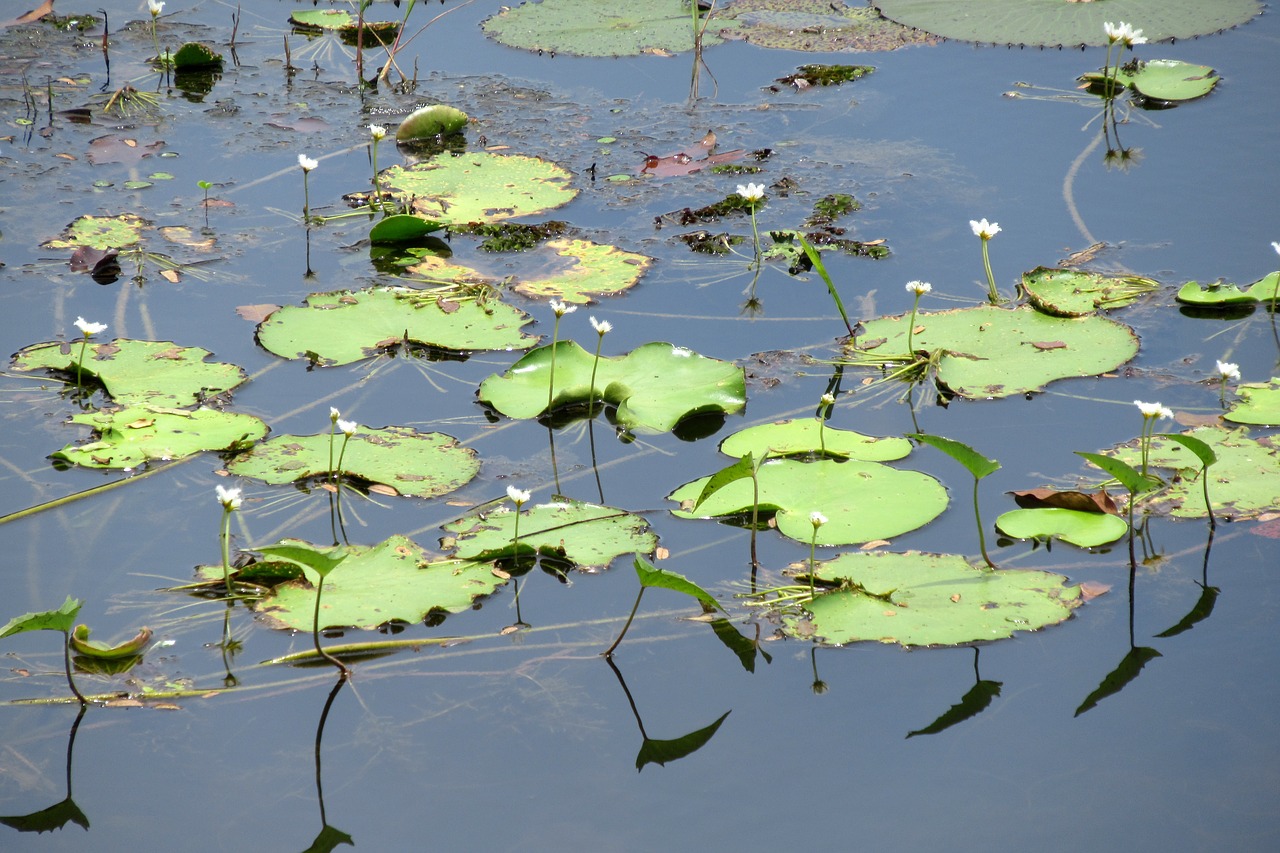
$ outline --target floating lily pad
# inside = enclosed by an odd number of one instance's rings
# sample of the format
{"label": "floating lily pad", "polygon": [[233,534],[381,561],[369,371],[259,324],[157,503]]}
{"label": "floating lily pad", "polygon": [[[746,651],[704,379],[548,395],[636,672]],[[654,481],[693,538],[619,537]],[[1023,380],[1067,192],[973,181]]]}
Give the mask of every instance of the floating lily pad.
{"label": "floating lily pad", "polygon": [[[400,495],[428,498],[452,492],[473,479],[481,467],[473,449],[459,446],[455,438],[439,433],[421,433],[406,427],[391,426],[380,429],[361,429],[347,441],[344,454],[341,450],[344,438],[340,432],[333,437],[333,464],[335,468],[341,455],[343,477],[390,488]],[[256,446],[226,465],[231,473],[261,480],[269,484],[283,484],[325,477],[330,473],[330,434],[324,433],[310,436],[281,435]]]}
{"label": "floating lily pad", "polygon": [[371,290],[313,294],[306,299],[306,307],[284,306],[258,326],[258,342],[269,351],[286,358],[317,356],[315,360],[331,365],[345,364],[385,353],[404,343],[455,351],[522,349],[537,341],[520,331],[531,319],[505,303],[489,301],[483,305],[473,298],[450,299],[408,288],[379,288]]}
{"label": "floating lily pad", "polygon": [[761,458],[766,452],[777,457],[818,453],[824,447],[827,454],[843,456],[863,461],[885,462],[905,458],[912,450],[911,442],[901,437],[870,437],[854,431],[821,426],[817,419],[800,419],[761,425],[747,428],[735,433],[724,440],[719,449],[728,456],[741,458],[750,453]]}
{"label": "floating lily pad", "polygon": [[876,5],[884,16],[908,27],[916,27],[942,37],[979,42],[1054,46],[1107,45],[1104,22],[1132,21],[1150,41],[1193,38],[1245,23],[1262,11],[1258,0],[1107,0],[1103,2],[1065,2],[1061,0],[877,0]]}
{"label": "floating lily pad", "polygon": [[[390,621],[418,622],[434,612],[455,613],[470,609],[476,598],[490,593],[506,581],[493,574],[493,564],[450,559],[432,561],[422,548],[404,536],[396,535],[372,547],[350,546],[343,562],[326,577],[319,618],[320,627],[372,628]],[[307,578],[285,582],[252,606],[274,626],[311,632],[315,610],[317,573],[304,567]],[[291,544],[306,545],[291,539]]]}
{"label": "floating lily pad", "polygon": [[1238,385],[1237,392],[1241,400],[1233,404],[1230,410],[1223,416],[1226,420],[1237,423],[1274,426],[1280,425],[1280,379],[1272,378],[1269,383],[1253,383]]}
{"label": "floating lily pad", "polygon": [[783,630],[794,636],[816,636],[834,644],[870,641],[915,646],[942,646],[1009,638],[1015,631],[1031,631],[1065,621],[1084,600],[1080,586],[1064,586],[1064,576],[1040,571],[1005,570],[993,571],[974,567],[959,556],[910,552],[845,554],[818,564],[817,576],[826,581],[843,581],[854,588],[821,593],[803,607],[809,618],[785,616]]}
{"label": "floating lily pad", "polygon": [[[574,564],[583,569],[604,569],[619,555],[633,553],[650,554],[656,549],[657,539],[643,518],[620,509],[571,500],[559,500],[549,503],[531,506],[521,513],[519,529],[520,545]],[[481,561],[513,556],[516,513],[507,507],[496,511],[465,517],[443,527],[452,536],[442,544],[457,556],[466,559]]]}
{"label": "floating lily pad", "polygon": [[[1243,428],[1233,431],[1204,427],[1185,433],[1206,443],[1218,458],[1209,468],[1209,495],[1215,516],[1242,519],[1252,518],[1280,507],[1280,453],[1269,438],[1250,439]],[[1169,513],[1176,517],[1207,518],[1201,474],[1203,464],[1193,451],[1173,441],[1157,437],[1152,440],[1148,461],[1149,468],[1180,472],[1180,476],[1150,497],[1144,497],[1141,505],[1154,511]],[[1126,446],[1106,453],[1134,466],[1141,465],[1141,456],[1139,448]]]}
{"label": "floating lily pad", "polygon": [[417,109],[402,120],[395,133],[396,142],[405,142],[415,140],[430,139],[443,134],[455,133],[463,129],[469,121],[469,116],[464,112],[448,105],[434,104]]}
{"label": "floating lily pad", "polygon": [[565,302],[584,304],[592,302],[596,297],[616,295],[634,286],[653,263],[653,259],[644,255],[625,251],[616,247],[575,239],[549,240],[544,246],[569,263],[567,268],[535,278],[520,278],[513,289],[523,295],[537,299],[557,298]]}
{"label": "floating lily pad", "polygon": [[267,425],[253,416],[202,408],[192,411],[169,410],[146,406],[131,406],[120,410],[83,413],[71,417],[70,422],[91,426],[94,431],[94,438],[86,443],[68,446],[52,454],[51,458],[90,468],[122,469],[136,467],[149,461],[179,459],[199,452],[237,450],[263,438],[267,432]]}
{"label": "floating lily pad", "polygon": [[1154,280],[1134,276],[1112,277],[1076,270],[1040,267],[1023,275],[1022,284],[1031,302],[1039,310],[1050,315],[1072,317],[1092,314],[1101,309],[1111,309],[1130,304],[1140,295],[1155,291],[1160,286]]}
{"label": "floating lily pad", "polygon": [[1280,299],[1280,271],[1268,274],[1256,282],[1242,288],[1235,284],[1213,283],[1202,285],[1195,281],[1189,282],[1182,286],[1176,296],[1177,301],[1187,304],[1205,306],[1251,304],[1261,302],[1274,302]]}
{"label": "floating lily pad", "polygon": [[1111,514],[1060,508],[1016,509],[1001,515],[996,519],[996,527],[1007,536],[1019,539],[1040,539],[1057,538],[1079,547],[1090,548],[1113,542],[1124,536],[1128,529],[1126,521]]}
{"label": "floating lily pad", "polygon": [[[359,19],[344,10],[328,9],[312,9],[310,10],[297,10],[291,13],[289,20],[295,28],[306,31],[339,33],[343,41],[354,43],[361,27]],[[367,47],[379,41],[388,44],[395,38],[400,26],[398,22],[364,20],[363,25]]]}
{"label": "floating lily pad", "polygon": [[[758,472],[760,512],[773,513],[778,531],[789,537],[809,544],[815,533],[809,514],[820,511],[828,520],[817,531],[816,543],[824,545],[843,545],[891,538],[923,526],[941,514],[948,504],[946,489],[933,477],[916,471],[903,471],[874,462],[821,460],[810,462],[787,459],[766,461]],[[750,518],[754,502],[753,484],[749,476],[731,481],[707,497],[694,511],[687,509],[697,501],[711,477],[704,477],[681,486],[667,498],[683,505],[672,513],[681,518],[706,518],[717,517]]]}
{"label": "floating lily pad", "polygon": [[180,72],[185,70],[204,69],[221,64],[223,60],[221,55],[202,43],[190,42],[185,44],[174,53],[172,58],[176,69]]}
{"label": "floating lily pad", "polygon": [[[1208,94],[1221,79],[1211,67],[1174,60],[1162,60],[1158,59],[1139,63],[1134,71],[1123,67],[1114,72],[1115,81],[1122,86],[1129,86],[1146,98],[1171,102],[1191,100]],[[1099,71],[1083,75],[1080,79],[1094,86],[1101,86],[1105,92],[1111,85],[1112,74]]]}
{"label": "floating lily pad", "polygon": [[137,657],[144,651],[152,636],[152,629],[144,627],[133,637],[118,644],[111,644],[103,641],[90,639],[91,631],[87,625],[77,625],[70,637],[71,648],[79,655],[100,660],[114,660]]}
{"label": "floating lily pad", "polygon": [[[482,30],[490,37],[507,46],[541,52],[601,57],[663,53],[668,54],[690,50],[694,48],[689,7],[681,0],[616,0],[606,3],[595,0],[543,0],[538,3],[525,2],[514,8],[506,7],[482,23]],[[703,36],[703,47],[721,43],[717,33],[736,28],[736,23],[716,16]]]}
{"label": "floating lily pad", "polygon": [[47,248],[74,248],[86,246],[102,250],[123,248],[136,244],[140,238],[142,229],[148,225],[147,221],[136,215],[126,213],[113,216],[100,216],[88,215],[79,217],[70,224],[61,236],[42,244]]}
{"label": "floating lily pad", "polygon": [[405,214],[398,214],[381,219],[370,230],[369,239],[372,244],[389,244],[413,241],[446,227],[444,223],[436,222],[420,216]]}
{"label": "floating lily pad", "polygon": [[[78,365],[84,378],[96,377],[114,401],[120,405],[191,406],[208,397],[229,391],[244,382],[248,376],[243,369],[233,364],[205,361],[213,353],[200,347],[181,347],[172,342],[163,342],[118,339],[104,343],[89,342],[86,348],[79,342],[37,344],[19,351],[13,358],[12,369],[22,372],[43,369],[57,371],[75,377]],[[79,363],[83,348],[84,362]]]}
{"label": "floating lily pad", "polygon": [[57,630],[69,634],[84,601],[68,596],[58,609],[38,612],[31,612],[12,618],[0,628],[0,639],[28,631],[41,630]]}
{"label": "floating lily pad", "polygon": [[[731,414],[745,408],[745,379],[742,369],[732,364],[703,356],[685,348],[662,342],[646,343],[624,356],[600,358],[597,367],[595,357],[573,341],[560,340],[555,347],[555,384],[550,410],[574,404],[586,405],[590,399],[592,370],[595,365],[595,396],[616,407],[616,421],[626,428],[667,432],[684,419],[703,414]],[[530,351],[502,375],[493,375],[482,382],[478,395],[481,402],[512,418],[535,418],[548,410],[548,390],[553,348],[549,346]]]}
{"label": "floating lily pad", "polygon": [[[989,305],[972,308],[915,315],[914,350],[945,350],[937,371],[938,382],[956,394],[970,398],[1005,397],[1037,390],[1055,379],[1096,375],[1111,371],[1137,355],[1138,339],[1129,327],[1099,316],[1075,318],[1050,317],[1031,308],[1001,309]],[[878,353],[899,351],[905,353],[909,315],[866,322],[862,341],[885,340],[869,348]]]}
{"label": "floating lily pad", "polygon": [[760,47],[790,50],[823,52],[846,51],[887,51],[910,44],[934,43],[939,39],[926,32],[902,26],[881,16],[877,10],[867,6],[852,8],[842,2],[829,0],[733,0],[716,12],[709,29],[716,29],[723,21],[732,21],[739,29],[727,33],[727,37],[743,39]]}
{"label": "floating lily pad", "polygon": [[567,204],[579,192],[569,185],[571,174],[558,165],[536,157],[475,152],[468,152],[460,155],[445,154],[411,166],[393,166],[379,173],[383,187],[395,199],[407,203],[412,200],[414,211],[428,218],[449,222],[492,222],[515,217],[535,214]]}

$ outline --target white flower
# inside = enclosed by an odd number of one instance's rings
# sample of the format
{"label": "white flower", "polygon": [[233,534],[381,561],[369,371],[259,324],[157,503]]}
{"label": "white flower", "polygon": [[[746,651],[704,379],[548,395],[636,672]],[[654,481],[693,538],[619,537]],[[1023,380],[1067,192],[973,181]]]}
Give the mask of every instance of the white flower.
{"label": "white flower", "polygon": [[1146,37],[1142,36],[1142,30],[1133,28],[1131,25],[1125,25],[1129,31],[1122,36],[1124,43],[1131,48],[1135,45],[1145,44],[1148,41]]}
{"label": "white flower", "polygon": [[104,331],[108,328],[107,324],[93,323],[85,321],[83,317],[78,316],[74,324],[87,338]]}
{"label": "white flower", "polygon": [[602,336],[612,330],[612,326],[610,322],[606,321],[597,321],[593,315],[590,319],[590,323],[595,330]]}
{"label": "white flower", "polygon": [[315,169],[318,165],[318,161],[309,157],[304,154],[298,154],[298,163],[305,173]]}
{"label": "white flower", "polygon": [[375,142],[383,139],[386,135],[386,127],[379,125],[372,124],[368,126],[368,130],[372,138]]}
{"label": "white flower", "polygon": [[821,512],[815,511],[810,513],[809,518],[815,530],[829,521]]}
{"label": "white flower", "polygon": [[219,484],[216,488],[216,493],[217,499],[226,510],[235,510],[239,509],[242,503],[241,492],[241,488],[227,488]]}
{"label": "white flower", "polygon": [[148,0],[148,6],[150,14],[154,18],[160,15],[165,4],[164,2],[157,2],[157,0]]}
{"label": "white flower", "polygon": [[1174,419],[1174,413],[1169,407],[1161,406],[1158,413],[1158,417],[1164,419]]}
{"label": "white flower", "polygon": [[1220,378],[1224,381],[1229,379],[1238,381],[1241,377],[1238,365],[1234,363],[1229,363],[1217,360],[1216,365]]}
{"label": "white flower", "polygon": [[1104,30],[1108,38],[1109,43],[1113,44],[1120,40],[1122,36],[1123,21],[1120,28],[1110,22],[1104,22]]}
{"label": "white flower", "polygon": [[567,314],[572,313],[577,310],[577,306],[565,303],[559,300],[551,299],[549,305],[557,317],[562,317]]}
{"label": "white flower", "polygon": [[1149,403],[1137,400],[1133,403],[1138,407],[1144,418],[1150,419],[1159,418],[1173,418],[1173,412],[1169,409],[1158,402]]}
{"label": "white flower", "polygon": [[519,507],[530,500],[531,493],[527,491],[518,490],[515,486],[507,486],[506,491],[509,498]]}
{"label": "white flower", "polygon": [[821,406],[831,406],[835,404],[836,398],[830,393],[824,393],[820,399]]}
{"label": "white flower", "polygon": [[1280,242],[1273,241],[1271,244],[1274,250],[1280,255]]}
{"label": "white flower", "polygon": [[925,294],[931,291],[931,284],[927,282],[915,281],[911,281],[906,284],[905,289],[909,292],[919,295]]}
{"label": "white flower", "polygon": [[358,423],[354,421],[344,420],[340,419],[336,421],[337,428],[345,435],[349,437],[355,434],[359,427]]}
{"label": "white flower", "polygon": [[738,185],[737,190],[737,194],[748,201],[755,202],[763,199],[765,187],[763,184],[749,183],[745,185]]}
{"label": "white flower", "polygon": [[970,224],[975,236],[978,236],[984,240],[989,240],[1001,231],[1000,225],[994,222],[988,222],[985,218],[981,220],[971,220]]}
{"label": "white flower", "polygon": [[334,407],[330,407],[329,414],[331,422],[332,423],[336,424],[340,418],[341,414],[339,410]]}

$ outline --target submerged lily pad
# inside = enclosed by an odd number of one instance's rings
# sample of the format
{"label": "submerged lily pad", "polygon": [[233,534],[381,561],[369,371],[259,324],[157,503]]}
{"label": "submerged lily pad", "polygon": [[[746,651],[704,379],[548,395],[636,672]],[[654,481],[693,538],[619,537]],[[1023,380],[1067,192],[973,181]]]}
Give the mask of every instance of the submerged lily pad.
{"label": "submerged lily pad", "polygon": [[1020,509],[1004,513],[997,518],[996,527],[1006,535],[1019,539],[1038,539],[1057,538],[1074,545],[1085,548],[1094,547],[1116,541],[1128,531],[1128,524],[1124,520],[1112,514],[1051,507],[1044,508]]}
{"label": "submerged lily pad", "polygon": [[70,422],[92,426],[95,438],[86,443],[68,446],[52,454],[51,458],[90,468],[122,469],[135,467],[152,460],[166,461],[185,457],[199,452],[236,450],[263,438],[267,432],[267,425],[253,416],[204,408],[191,411],[169,410],[146,406],[132,406],[120,410],[83,413],[71,417]]}
{"label": "submerged lily pad", "polygon": [[[489,594],[506,581],[493,574],[491,563],[449,559],[432,560],[422,548],[404,536],[396,535],[374,546],[349,546],[343,562],[326,576],[319,617],[320,627],[372,628],[390,621],[418,622],[434,612],[455,613],[470,609],[476,598]],[[319,575],[304,566],[306,578],[283,583],[252,606],[274,626],[311,632]],[[287,540],[292,545],[307,545],[296,540]]]}
{"label": "submerged lily pad", "polygon": [[[519,534],[521,549],[529,548],[561,560],[568,560],[583,569],[605,569],[616,556],[633,553],[648,554],[656,550],[657,538],[643,518],[623,510],[572,500],[559,500],[531,506],[520,514]],[[452,547],[455,555],[462,558],[481,561],[513,556],[516,513],[507,507],[498,510],[466,517],[445,525],[443,529],[453,535],[444,544]]]}
{"label": "submerged lily pad", "polygon": [[[876,462],[819,460],[812,462],[770,459],[759,469],[759,508],[764,517],[773,512],[778,531],[789,537],[809,544],[815,533],[809,514],[820,511],[828,520],[817,531],[816,543],[824,545],[842,545],[888,539],[923,526],[941,514],[948,504],[947,491],[934,477],[915,471],[902,471]],[[753,482],[749,476],[735,479],[711,494],[694,510],[688,509],[698,500],[711,477],[704,477],[681,486],[667,498],[683,505],[672,513],[681,518],[729,517],[750,519],[754,502]]]}
{"label": "submerged lily pad", "polygon": [[1176,296],[1177,301],[1186,304],[1206,306],[1251,304],[1261,302],[1275,302],[1280,299],[1280,270],[1269,274],[1255,282],[1242,288],[1235,284],[1213,283],[1202,285],[1194,281],[1189,282],[1182,286]]}
{"label": "submerged lily pad", "polygon": [[404,204],[412,201],[414,211],[431,219],[457,223],[490,222],[539,213],[567,204],[579,191],[570,186],[571,174],[563,168],[543,159],[521,155],[503,155],[484,152],[467,152],[459,155],[446,154],[409,166],[393,166],[381,172],[380,177],[385,192]]}
{"label": "submerged lily pad", "polygon": [[822,452],[864,461],[886,462],[906,457],[912,450],[911,442],[901,437],[870,437],[854,431],[822,426],[817,419],[802,419],[760,425],[740,430],[724,440],[720,447],[721,452],[731,457],[743,457],[750,453],[760,457],[768,453],[774,456],[790,456]]}
{"label": "submerged lily pad", "polygon": [[1208,34],[1247,22],[1262,10],[1257,0],[1107,0],[1103,2],[1065,2],[1061,0],[876,0],[876,6],[887,19],[948,38],[979,42],[1054,46],[1107,45],[1104,22],[1128,21],[1141,28],[1142,34],[1152,42],[1176,38],[1180,40]]}
{"label": "submerged lily pad", "polygon": [[1022,285],[1032,303],[1038,310],[1051,315],[1072,317],[1092,314],[1101,309],[1111,309],[1130,304],[1140,295],[1155,291],[1160,286],[1154,280],[1134,276],[1112,277],[1076,270],[1040,267],[1023,275]]}
{"label": "submerged lily pad", "polygon": [[404,343],[455,351],[522,349],[537,341],[520,331],[531,319],[506,303],[490,301],[482,304],[473,298],[449,298],[409,288],[378,288],[369,290],[313,294],[306,299],[306,307],[284,306],[258,326],[258,342],[266,349],[285,358],[311,357],[328,365],[340,365],[383,354]]}
{"label": "submerged lily pad", "polygon": [[213,354],[204,348],[179,346],[172,342],[163,342],[118,339],[105,343],[90,342],[84,349],[84,361],[80,364],[81,342],[37,344],[19,351],[14,357],[12,368],[22,372],[44,369],[68,374],[74,380],[78,365],[83,378],[96,377],[114,401],[120,405],[191,406],[208,397],[229,391],[244,382],[248,376],[243,369],[233,364],[204,361]]}
{"label": "submerged lily pad", "polygon": [[1242,384],[1236,388],[1241,400],[1232,405],[1231,409],[1223,416],[1226,420],[1237,423],[1274,426],[1280,425],[1280,379],[1272,378],[1269,383],[1258,383]]}
{"label": "submerged lily pad", "polygon": [[745,408],[745,377],[741,368],[662,341],[645,344],[623,356],[600,358],[597,366],[595,357],[573,341],[560,340],[555,346],[554,398],[548,408],[548,390],[552,361],[552,346],[532,350],[513,365],[504,375],[492,375],[481,383],[478,394],[479,401],[512,418],[533,418],[560,407],[590,402],[592,369],[595,367],[595,397],[616,407],[616,422],[625,427],[665,432],[689,417],[706,414],[731,414]]}
{"label": "submerged lily pad", "polygon": [[576,239],[559,239],[546,242],[546,248],[570,263],[567,268],[536,278],[521,278],[512,289],[534,299],[558,298],[562,301],[582,304],[592,302],[597,296],[616,295],[634,286],[653,263],[653,258],[614,247]]}
{"label": "submerged lily pad", "polygon": [[[694,49],[689,5],[681,0],[612,0],[606,3],[599,0],[543,0],[538,3],[525,2],[514,8],[506,7],[482,23],[482,29],[488,36],[505,45],[534,51],[598,57],[682,52]],[[716,16],[703,35],[703,47],[721,43],[717,33],[736,28],[736,23]]]}
{"label": "submerged lily pad", "polygon": [[743,39],[759,47],[818,52],[851,51],[887,51],[910,44],[935,43],[937,38],[926,32],[903,26],[881,16],[877,10],[867,6],[852,8],[838,0],[733,0],[716,12],[709,30],[726,21],[734,22],[739,29],[727,33],[727,37]]}
{"label": "submerged lily pad", "polygon": [[[969,398],[1004,397],[1033,391],[1056,379],[1096,375],[1111,371],[1133,358],[1139,349],[1136,335],[1125,325],[1097,316],[1074,318],[1051,317],[1027,307],[1007,310],[989,306],[915,315],[914,350],[946,351],[938,366],[937,381],[956,394]],[[909,315],[866,322],[863,340],[885,339],[874,347],[874,352],[905,352]]]}
{"label": "submerged lily pad", "polygon": [[[1129,86],[1146,98],[1171,102],[1191,100],[1208,94],[1221,79],[1211,67],[1174,60],[1162,60],[1158,59],[1139,63],[1136,69],[1130,71],[1126,65],[1113,73],[1115,81],[1122,86]],[[1105,92],[1111,87],[1112,74],[1099,71],[1083,75],[1080,79],[1094,86],[1101,86]]]}
{"label": "submerged lily pad", "polygon": [[1065,577],[1045,571],[976,569],[960,556],[910,552],[845,554],[818,564],[817,576],[826,581],[842,581],[848,588],[821,593],[802,607],[810,619],[788,615],[783,621],[784,631],[794,636],[816,636],[834,644],[870,641],[915,646],[955,645],[1008,638],[1018,631],[1031,631],[1065,621],[1084,600],[1080,586],[1064,586]]}
{"label": "submerged lily pad", "polygon": [[[343,477],[391,488],[396,494],[425,498],[443,495],[462,487],[478,473],[480,466],[473,449],[459,446],[455,438],[439,433],[421,433],[407,427],[390,426],[380,429],[361,429],[346,442],[345,453],[341,450],[345,436],[339,433],[333,437],[332,456],[335,468],[341,457]],[[227,465],[227,470],[236,475],[259,479],[269,484],[283,484],[325,477],[330,473],[330,434],[325,433],[311,436],[281,435],[256,446]]]}

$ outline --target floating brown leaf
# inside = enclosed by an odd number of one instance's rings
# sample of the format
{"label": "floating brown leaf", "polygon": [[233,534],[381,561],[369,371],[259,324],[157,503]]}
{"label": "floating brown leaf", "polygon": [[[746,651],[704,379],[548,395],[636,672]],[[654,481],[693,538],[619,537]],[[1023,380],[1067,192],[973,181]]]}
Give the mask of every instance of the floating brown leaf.
{"label": "floating brown leaf", "polygon": [[1091,494],[1077,491],[1061,491],[1048,488],[1039,488],[1010,492],[1020,508],[1061,508],[1087,512],[1120,515],[1116,505],[1109,495],[1103,489]]}

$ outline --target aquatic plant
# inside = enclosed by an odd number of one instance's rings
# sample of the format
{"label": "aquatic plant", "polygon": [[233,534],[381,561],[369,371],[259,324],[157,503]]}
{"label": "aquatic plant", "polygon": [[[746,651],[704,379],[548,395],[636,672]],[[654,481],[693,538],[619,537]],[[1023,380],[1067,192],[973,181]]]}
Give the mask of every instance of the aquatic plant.
{"label": "aquatic plant", "polygon": [[599,363],[603,339],[606,333],[612,330],[612,324],[608,321],[599,321],[592,315],[589,319],[590,323],[597,333],[598,337],[591,374],[588,404],[589,409],[594,406],[597,370]]}
{"label": "aquatic plant", "polygon": [[1220,399],[1220,405],[1225,406],[1225,394],[1228,381],[1233,380],[1239,383],[1241,375],[1238,364],[1216,360],[1216,367],[1219,381]]}
{"label": "aquatic plant", "polygon": [[1143,477],[1147,476],[1151,438],[1156,420],[1164,418],[1170,419],[1174,416],[1172,410],[1162,405],[1158,402],[1150,403],[1134,400],[1134,405],[1138,407],[1143,417],[1143,425],[1140,438],[1141,456],[1141,473]]}
{"label": "aquatic plant", "polygon": [[[737,195],[746,201],[750,211],[753,232],[755,279],[759,278],[762,262],[762,255],[757,223],[757,209],[763,202],[765,197],[763,184],[749,183],[745,185],[737,185]],[[754,286],[755,280],[754,278],[751,286]]]}
{"label": "aquatic plant", "polygon": [[617,638],[602,655],[607,659],[611,658],[613,653],[624,638],[634,618],[645,590],[652,587],[669,589],[696,598],[702,606],[704,614],[719,610],[727,612],[712,595],[687,578],[677,573],[658,569],[642,556],[636,553],[634,560],[634,566],[640,582],[640,589],[632,609]]}
{"label": "aquatic plant", "polygon": [[163,6],[166,4],[157,0],[147,0],[148,9],[151,17],[151,33],[153,40],[153,44],[155,48],[157,61],[164,64],[168,58],[167,52],[162,59],[157,34],[157,19],[162,12]]}
{"label": "aquatic plant", "polygon": [[1108,97],[1113,97],[1116,93],[1116,78],[1123,55],[1125,47],[1131,48],[1135,45],[1147,43],[1147,39],[1141,35],[1142,30],[1134,28],[1129,24],[1122,21],[1118,24],[1104,22],[1104,31],[1107,37],[1107,52],[1104,64],[1104,78],[1111,68],[1111,53],[1116,44],[1121,44],[1120,51],[1116,58],[1115,72],[1111,72],[1111,81],[1106,93]]}
{"label": "aquatic plant", "polygon": [[343,470],[343,461],[349,440],[359,428],[357,422],[340,419],[336,421],[336,427],[344,436],[342,445],[339,452],[339,456],[337,466],[332,473],[334,484],[340,487]]}
{"label": "aquatic plant", "polygon": [[378,173],[377,160],[379,143],[386,135],[386,128],[372,123],[367,127],[371,138],[370,149],[372,162],[373,206],[381,209],[381,189],[378,179]]}
{"label": "aquatic plant", "polygon": [[73,678],[70,656],[70,633],[84,601],[68,596],[62,605],[56,610],[29,613],[10,619],[4,626],[0,627],[0,639],[27,631],[38,630],[57,630],[63,634],[64,667],[67,681],[71,691],[83,708],[88,705],[88,701],[78,688]]}
{"label": "aquatic plant", "polygon": [[813,528],[813,534],[810,541],[809,570],[809,590],[810,598],[814,597],[815,587],[815,580],[817,572],[815,558],[816,543],[818,531],[823,525],[827,523],[827,517],[820,512],[815,511],[810,513],[809,519]]}
{"label": "aquatic plant", "polygon": [[990,304],[997,305],[1004,301],[996,286],[989,258],[988,242],[1002,230],[997,222],[988,222],[985,218],[981,220],[970,220],[970,225],[974,235],[980,237],[982,248],[983,263],[988,285],[988,300]]}
{"label": "aquatic plant", "polygon": [[231,579],[230,554],[230,524],[231,514],[242,506],[241,488],[228,488],[218,484],[215,489],[217,499],[223,509],[220,531],[220,540],[224,586],[227,593],[232,597],[236,595]]}
{"label": "aquatic plant", "polygon": [[506,490],[508,498],[515,504],[514,529],[512,536],[513,549],[514,553],[513,560],[518,560],[519,552],[519,525],[522,506],[530,500],[531,492],[520,490],[513,485],[509,485]]}
{"label": "aquatic plant", "polygon": [[[562,317],[577,310],[577,305],[569,305],[559,300],[552,299],[549,304],[555,316],[553,328],[553,338],[550,351],[550,362],[546,412],[551,413],[554,396],[555,373],[559,323]],[[595,366],[599,360],[597,355],[593,368],[592,392],[594,389]]]}
{"label": "aquatic plant", "polygon": [[298,163],[304,174],[304,207],[303,218],[304,224],[308,224],[311,219],[309,203],[309,172],[318,167],[318,161],[309,157],[305,154],[298,154]]}
{"label": "aquatic plant", "polygon": [[819,451],[824,457],[826,454],[826,444],[825,440],[826,422],[830,417],[832,409],[836,401],[835,396],[829,392],[823,394],[820,400],[817,416],[819,427]]}
{"label": "aquatic plant", "polygon": [[797,239],[810,263],[824,281],[839,313],[845,325],[850,339],[856,341],[856,333],[853,326],[850,322],[838,292],[832,280],[821,259],[819,252],[801,235],[797,235]]}
{"label": "aquatic plant", "polygon": [[973,503],[981,554],[988,567],[993,570],[997,568],[988,555],[985,544],[985,535],[981,517],[978,496],[978,488],[980,481],[1001,467],[998,461],[984,456],[966,444],[955,440],[939,436],[916,433],[906,436],[942,451],[964,466],[974,476]]}
{"label": "aquatic plant", "polygon": [[906,284],[906,290],[913,294],[913,303],[907,333],[907,354],[909,359],[915,359],[912,347],[912,340],[918,307],[921,296],[931,291],[931,283],[914,280]]}
{"label": "aquatic plant", "polygon": [[101,333],[108,328],[107,324],[87,322],[83,317],[78,316],[74,324],[82,333],[83,337],[80,353],[76,366],[76,379],[77,391],[82,387],[82,375],[84,356],[89,341],[93,335]]}

